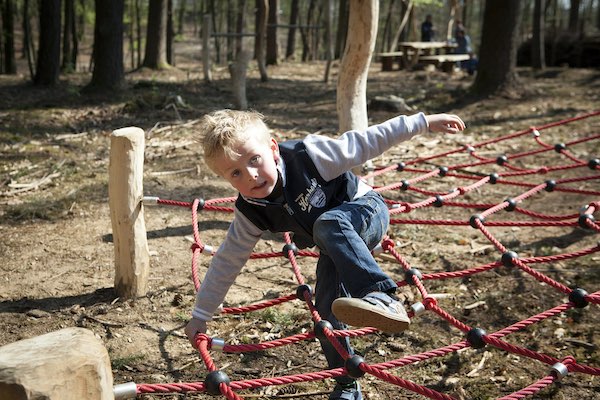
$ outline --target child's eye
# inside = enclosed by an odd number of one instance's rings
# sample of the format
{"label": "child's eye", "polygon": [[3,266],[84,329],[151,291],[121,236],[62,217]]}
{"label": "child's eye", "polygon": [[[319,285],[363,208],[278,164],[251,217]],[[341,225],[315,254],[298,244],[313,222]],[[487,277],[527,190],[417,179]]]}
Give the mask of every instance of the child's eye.
{"label": "child's eye", "polygon": [[240,171],[239,170],[235,170],[231,172],[231,177],[234,178],[238,177],[240,175]]}
{"label": "child's eye", "polygon": [[255,156],[250,159],[250,163],[253,164],[257,164],[260,160],[261,157],[258,155]]}

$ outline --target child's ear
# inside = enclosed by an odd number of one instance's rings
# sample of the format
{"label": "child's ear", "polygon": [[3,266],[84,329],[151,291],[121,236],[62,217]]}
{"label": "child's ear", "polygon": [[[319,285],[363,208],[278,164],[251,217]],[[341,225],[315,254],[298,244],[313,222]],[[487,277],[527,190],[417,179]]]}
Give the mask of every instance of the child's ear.
{"label": "child's ear", "polygon": [[277,141],[273,138],[271,138],[270,141],[270,147],[271,149],[275,160],[278,160],[279,158],[279,150]]}

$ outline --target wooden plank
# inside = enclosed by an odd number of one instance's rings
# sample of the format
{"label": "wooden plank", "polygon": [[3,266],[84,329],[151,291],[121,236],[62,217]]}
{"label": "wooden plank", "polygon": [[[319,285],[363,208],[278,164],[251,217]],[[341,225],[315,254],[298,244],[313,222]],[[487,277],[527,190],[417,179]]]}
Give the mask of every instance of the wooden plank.
{"label": "wooden plank", "polygon": [[470,56],[467,54],[444,54],[440,55],[433,55],[421,56],[420,59],[422,61],[435,61],[440,63],[449,62],[456,62],[469,60]]}

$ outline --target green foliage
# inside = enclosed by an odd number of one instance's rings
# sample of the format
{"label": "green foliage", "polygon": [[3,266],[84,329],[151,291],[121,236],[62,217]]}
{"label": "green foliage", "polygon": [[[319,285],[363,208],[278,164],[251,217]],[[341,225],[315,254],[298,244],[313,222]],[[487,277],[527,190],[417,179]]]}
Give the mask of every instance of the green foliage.
{"label": "green foliage", "polygon": [[443,7],[445,3],[441,0],[414,0],[414,5],[418,7],[421,6],[426,6]]}
{"label": "green foliage", "polygon": [[271,307],[271,308],[266,309],[260,313],[260,316],[263,321],[267,322],[284,327],[288,327],[296,324],[295,319],[296,315],[293,313],[283,313],[276,309]]}
{"label": "green foliage", "polygon": [[120,370],[125,369],[131,365],[136,363],[144,359],[146,357],[142,354],[129,355],[131,356],[112,358],[111,356],[111,365],[112,369],[116,370]]}

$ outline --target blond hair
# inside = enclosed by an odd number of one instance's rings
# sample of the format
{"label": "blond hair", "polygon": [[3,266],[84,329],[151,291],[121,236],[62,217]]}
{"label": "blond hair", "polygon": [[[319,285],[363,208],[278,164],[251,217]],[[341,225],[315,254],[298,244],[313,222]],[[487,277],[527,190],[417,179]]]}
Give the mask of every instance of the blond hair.
{"label": "blond hair", "polygon": [[[257,140],[260,142],[268,143],[271,138],[269,131],[263,120],[263,115],[254,111],[240,111],[227,109],[223,109],[211,113],[204,116],[200,123],[200,131],[202,135],[202,143],[205,161],[212,170],[216,172],[214,161],[218,156],[223,155],[231,159],[235,159],[241,155],[235,150],[242,144],[249,140]],[[250,130],[251,126],[259,129]]]}

